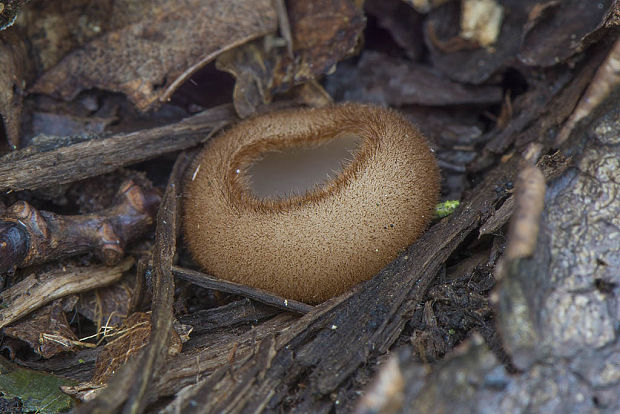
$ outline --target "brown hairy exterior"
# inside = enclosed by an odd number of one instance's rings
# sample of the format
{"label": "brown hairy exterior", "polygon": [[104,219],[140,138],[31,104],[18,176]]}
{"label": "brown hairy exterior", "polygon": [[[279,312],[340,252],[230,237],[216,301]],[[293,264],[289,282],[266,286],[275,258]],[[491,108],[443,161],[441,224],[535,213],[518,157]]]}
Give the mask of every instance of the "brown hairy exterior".
{"label": "brown hairy exterior", "polygon": [[[359,282],[369,279],[422,234],[430,222],[433,210],[438,200],[440,176],[435,159],[422,135],[405,118],[393,111],[369,105],[345,104],[329,108],[291,110],[264,115],[238,124],[209,142],[188,171],[184,192],[183,227],[185,240],[194,259],[206,272],[221,278],[267,290],[288,298],[311,303],[317,303],[344,292]],[[352,161],[343,168],[340,175],[305,195],[278,200],[260,200],[250,191],[246,172],[250,164],[268,151],[296,146],[316,145],[346,134],[355,134],[363,138]]]}

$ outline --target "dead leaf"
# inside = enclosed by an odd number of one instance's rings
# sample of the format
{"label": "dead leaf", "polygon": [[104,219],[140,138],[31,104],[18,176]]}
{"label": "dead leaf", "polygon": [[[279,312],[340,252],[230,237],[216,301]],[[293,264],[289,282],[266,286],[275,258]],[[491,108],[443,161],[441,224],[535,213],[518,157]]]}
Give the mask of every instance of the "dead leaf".
{"label": "dead leaf", "polygon": [[[68,0],[60,2],[51,2],[44,0],[35,0],[22,10],[21,18],[16,22],[16,26],[21,27],[25,33],[31,45],[31,52],[38,67],[39,75],[56,65],[64,56],[106,32],[139,21],[141,17],[129,12],[115,15],[114,2],[110,0]],[[123,2],[119,2],[118,8],[123,9]]]}
{"label": "dead leaf", "polygon": [[402,1],[367,0],[364,5],[366,12],[377,19],[377,24],[383,29],[389,32],[397,45],[405,50],[407,57],[413,60],[419,60],[423,55],[424,51],[423,22],[423,15],[417,12],[414,8]]}
{"label": "dead leaf", "polygon": [[315,1],[296,0],[288,2],[288,12],[293,36],[294,70],[289,67],[293,62],[289,56],[282,54],[276,65],[274,80],[274,90],[288,89],[291,84],[299,84],[323,74],[328,73],[337,62],[354,52],[365,24],[365,18],[362,10],[352,0],[323,0]]}
{"label": "dead leaf", "polygon": [[[130,359],[136,356],[139,351],[148,344],[151,332],[151,317],[150,313],[137,312],[129,316],[115,333],[112,334],[112,339],[105,346],[103,350],[97,359],[95,370],[91,383],[96,384],[103,384],[107,382],[109,377],[111,376]],[[168,348],[168,354],[173,355],[177,354],[181,351],[182,343],[181,339],[173,328],[170,333]]]}
{"label": "dead leaf", "polygon": [[585,2],[578,0],[570,0],[561,2],[553,1],[533,8],[530,13],[520,52],[518,57],[525,65],[551,66],[564,61],[571,56],[583,50],[588,45],[584,43],[584,38],[602,25],[605,16],[612,7],[619,8],[618,4],[613,5],[613,0],[602,0],[595,3]]}
{"label": "dead leaf", "polygon": [[[493,48],[481,48],[474,42],[469,42],[459,36],[460,30],[460,9],[459,2],[450,2],[431,11],[425,23],[425,40],[430,52],[432,64],[449,78],[460,82],[478,84],[483,82],[510,63],[518,53],[522,38],[523,28],[527,21],[528,10],[531,4],[536,4],[535,0],[505,0],[503,5],[506,12],[502,22],[500,32]],[[459,43],[453,45],[455,41]]]}
{"label": "dead leaf", "polygon": [[116,119],[112,117],[108,118],[70,116],[72,115],[41,112],[34,112],[32,115],[32,129],[36,135],[56,136],[59,137],[84,135],[93,134],[103,134],[107,126],[114,122]]}
{"label": "dead leaf", "polygon": [[373,51],[365,51],[358,62],[355,70],[343,70],[342,76],[339,72],[327,78],[327,89],[337,100],[354,101],[367,101],[397,106],[408,104],[433,105],[485,104],[496,103],[502,101],[502,91],[500,87],[490,86],[473,86],[463,85],[441,77],[432,71],[431,67],[406,61]]}
{"label": "dead leaf", "polygon": [[236,112],[242,118],[248,117],[255,113],[258,106],[264,103],[268,103],[272,100],[272,95],[270,87],[273,68],[272,63],[261,46],[259,42],[253,42],[224,53],[220,55],[216,61],[216,65],[217,69],[228,72],[233,75],[236,79],[235,85],[233,91],[233,100]]}
{"label": "dead leaf", "polygon": [[[4,333],[9,336],[19,339],[29,344],[32,349],[43,357],[47,359],[59,353],[79,350],[78,339],[71,329],[68,322],[65,314],[63,308],[72,308],[78,298],[74,296],[61,300],[57,300],[32,314],[23,320],[11,326],[4,328]],[[71,306],[63,306],[68,300]]]}
{"label": "dead leaf", "polygon": [[[150,109],[169,99],[174,90],[193,73],[224,51],[276,30],[276,14],[270,0],[207,0],[140,2],[126,0],[114,2],[104,2],[100,7],[108,6],[106,25],[90,24],[92,30],[101,32],[99,36],[89,39],[73,50],[40,78],[32,88],[32,92],[44,93],[68,99],[74,98],[81,90],[96,87],[125,93],[140,110]],[[70,26],[80,24],[80,18],[75,21],[63,21],[58,23]]]}
{"label": "dead leaf", "polygon": [[268,37],[262,42],[256,42],[240,47],[220,56],[216,62],[217,68],[231,73],[236,79],[233,97],[235,108],[242,118],[254,114],[259,105],[270,102],[273,94],[287,91],[293,86],[303,84],[331,71],[340,60],[354,53],[366,21],[362,11],[352,0],[328,0],[312,1],[296,0],[288,2],[288,14],[293,40],[293,57],[288,54],[285,42],[278,43],[278,39]]}
{"label": "dead leaf", "polygon": [[77,308],[79,313],[92,321],[99,328],[104,326],[109,327],[116,327],[127,317],[133,291],[125,279],[121,282],[113,285],[82,293]]}

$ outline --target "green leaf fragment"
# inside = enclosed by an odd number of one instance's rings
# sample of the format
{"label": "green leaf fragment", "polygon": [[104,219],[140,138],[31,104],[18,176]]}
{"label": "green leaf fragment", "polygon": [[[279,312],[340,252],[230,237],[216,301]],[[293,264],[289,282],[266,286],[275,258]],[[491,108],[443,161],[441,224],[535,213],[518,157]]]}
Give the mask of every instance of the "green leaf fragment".
{"label": "green leaf fragment", "polygon": [[440,219],[452,214],[458,207],[460,205],[460,201],[456,200],[449,200],[444,202],[437,205],[435,209],[435,218]]}
{"label": "green leaf fragment", "polygon": [[32,412],[53,414],[67,411],[73,406],[73,401],[71,397],[65,394],[60,390],[60,386],[67,385],[75,385],[77,382],[62,378],[42,372],[20,367],[0,357],[0,396],[7,399],[11,399],[16,397],[20,399],[22,403],[23,412]]}

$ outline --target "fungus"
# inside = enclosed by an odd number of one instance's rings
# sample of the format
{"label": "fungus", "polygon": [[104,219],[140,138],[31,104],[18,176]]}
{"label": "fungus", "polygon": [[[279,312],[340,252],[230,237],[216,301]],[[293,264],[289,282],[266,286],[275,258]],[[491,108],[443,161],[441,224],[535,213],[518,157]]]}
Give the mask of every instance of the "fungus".
{"label": "fungus", "polygon": [[[260,116],[240,123],[208,142],[187,172],[183,204],[183,225],[184,239],[193,258],[205,271],[220,278],[266,290],[288,298],[311,303],[318,303],[341,293],[374,275],[421,235],[429,224],[438,199],[440,176],[436,161],[423,136],[401,115],[388,109],[358,104],[345,104],[329,108],[288,110]],[[305,158],[318,154],[331,160],[326,166],[316,167],[323,164]],[[277,164],[283,164],[283,172],[269,169]],[[290,178],[296,175],[305,180],[294,182]],[[273,186],[275,182],[287,184],[284,188]],[[286,164],[284,160],[292,157],[295,162]]]}

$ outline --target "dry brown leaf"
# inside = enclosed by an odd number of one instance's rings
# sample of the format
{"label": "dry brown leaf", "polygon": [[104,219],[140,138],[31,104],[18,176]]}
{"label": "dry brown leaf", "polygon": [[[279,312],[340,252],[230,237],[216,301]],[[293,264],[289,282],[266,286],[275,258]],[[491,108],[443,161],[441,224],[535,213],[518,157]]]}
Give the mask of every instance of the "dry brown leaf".
{"label": "dry brown leaf", "polygon": [[[123,92],[141,110],[152,108],[169,98],[176,88],[193,73],[222,52],[255,38],[276,31],[276,14],[270,0],[204,0],[139,2],[124,0],[97,3],[95,10],[87,9],[86,17],[77,19],[58,22],[54,27],[63,26],[86,25],[85,33],[96,32],[98,36],[90,38],[69,53],[37,81],[31,91],[72,99],[82,90],[93,87]],[[106,20],[88,21],[90,16]],[[49,47],[59,47],[55,42]]]}
{"label": "dry brown leaf", "polygon": [[270,103],[272,96],[270,87],[273,68],[269,56],[257,41],[234,49],[220,55],[216,61],[216,65],[217,69],[228,72],[234,76],[236,80],[233,92],[233,100],[235,109],[238,115],[243,118],[248,117],[255,113],[258,106],[264,103]]}
{"label": "dry brown leaf", "polygon": [[28,343],[33,350],[45,358],[50,358],[58,353],[78,350],[78,339],[69,326],[66,316],[64,312],[63,308],[72,308],[78,297],[72,296],[67,298],[57,300],[32,314],[23,320],[9,327],[4,328],[4,333],[9,336],[19,339]]}
{"label": "dry brown leaf", "polygon": [[[404,50],[408,58],[414,61],[418,61],[423,58],[424,50],[423,24],[424,20],[423,15],[417,12],[412,6],[404,1],[366,0],[364,4],[364,8],[367,13],[376,18],[378,26],[389,32],[395,43]],[[375,42],[382,44],[380,46],[386,46],[386,43],[380,39]],[[372,36],[368,40],[373,41]]]}
{"label": "dry brown leaf", "polygon": [[619,8],[612,0],[601,0],[595,3],[585,2],[578,0],[559,1],[552,1],[536,5],[529,13],[521,48],[518,57],[525,65],[546,66],[551,66],[564,61],[574,54],[582,51],[590,43],[583,41],[586,37],[603,26],[607,14],[611,11],[612,7]]}
{"label": "dry brown leaf", "polygon": [[[130,12],[114,15],[114,0],[70,0],[59,2],[51,2],[44,0],[35,0],[23,9],[20,19],[17,20],[16,25],[24,30],[31,46],[31,52],[38,66],[39,74],[48,70],[60,61],[66,54],[106,32],[139,21],[140,17]],[[124,7],[120,3],[119,8]]]}
{"label": "dry brown leaf", "polygon": [[292,59],[287,55],[281,54],[274,73],[274,86],[276,90],[280,88],[288,89],[291,84],[299,84],[330,71],[338,61],[354,52],[365,25],[365,18],[362,10],[352,0],[321,0],[315,1],[296,0],[288,2],[288,10],[293,36],[294,65],[294,72],[290,67],[293,63]]}
{"label": "dry brown leaf", "polygon": [[338,71],[327,79],[327,89],[336,99],[373,102],[397,106],[412,104],[441,106],[445,105],[474,104],[488,104],[499,103],[502,99],[502,91],[500,87],[494,86],[472,86],[454,82],[440,76],[429,66],[410,62],[374,51],[365,51],[361,56],[354,70]]}
{"label": "dry brown leaf", "polygon": [[235,49],[219,57],[216,63],[218,68],[232,74],[237,79],[233,95],[235,108],[242,118],[255,114],[257,106],[271,101],[272,94],[289,90],[293,86],[303,84],[331,71],[340,60],[354,53],[365,24],[365,17],[359,6],[351,0],[324,0],[316,1],[294,0],[288,2],[288,14],[293,40],[293,56],[290,56],[286,48],[278,44],[278,39],[266,38],[264,42],[255,42]]}
{"label": "dry brown leaf", "polygon": [[133,289],[125,279],[119,283],[80,294],[80,300],[77,306],[77,311],[82,315],[91,320],[99,328],[103,326],[110,327],[117,327],[129,313],[129,307],[132,299]]}

